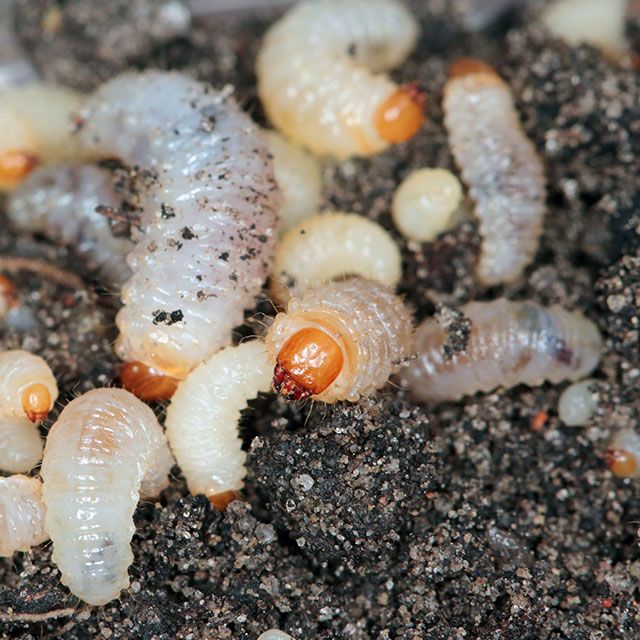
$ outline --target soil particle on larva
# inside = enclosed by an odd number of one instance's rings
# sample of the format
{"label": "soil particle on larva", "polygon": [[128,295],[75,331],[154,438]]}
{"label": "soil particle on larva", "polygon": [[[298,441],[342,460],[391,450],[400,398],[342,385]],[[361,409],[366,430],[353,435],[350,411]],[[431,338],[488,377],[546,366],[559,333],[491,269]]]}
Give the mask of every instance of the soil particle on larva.
{"label": "soil particle on larva", "polygon": [[[419,79],[428,93],[428,124],[414,139],[374,158],[325,165],[324,207],[359,212],[381,222],[399,242],[404,260],[400,290],[420,321],[442,304],[453,310],[471,299],[515,298],[580,309],[597,322],[607,342],[602,364],[595,374],[601,401],[589,428],[575,430],[561,425],[555,410],[564,385],[503,390],[436,407],[410,405],[405,393],[389,384],[379,395],[355,407],[292,406],[270,396],[255,401],[241,424],[247,448],[255,437],[246,492],[251,506],[237,502],[220,516],[200,497],[191,499],[178,479],[156,504],[143,503],[137,511],[131,591],[105,608],[80,608],[61,586],[47,545],[0,563],[0,635],[24,638],[211,638],[253,640],[267,628],[280,628],[295,638],[377,640],[463,639],[530,640],[640,637],[638,524],[640,508],[638,484],[613,478],[601,458],[612,431],[637,422],[640,414],[637,324],[640,269],[636,253],[638,224],[633,179],[639,168],[640,74],[614,67],[590,47],[571,48],[531,26],[506,33],[505,27],[519,24],[517,13],[485,34],[464,36],[458,15],[467,0],[411,1],[425,31],[416,50],[394,77],[397,82]],[[438,166],[455,171],[439,107],[449,62],[469,53],[494,65],[512,86],[524,127],[543,158],[548,180],[548,210],[540,250],[522,282],[485,291],[474,280],[479,241],[476,223],[471,217],[430,245],[404,241],[391,225],[390,204],[395,187],[412,169]],[[185,68],[218,87],[232,82],[243,105],[264,125],[255,95],[254,58],[267,21],[255,16],[196,23],[185,35],[143,51],[131,62],[105,61],[96,44],[118,22],[123,0],[50,2],[46,0],[19,0],[18,30],[49,78],[88,88],[129,65]],[[0,347],[33,349],[54,365],[65,401],[81,389],[115,382],[112,298],[67,289],[27,272],[16,278],[40,324],[27,334],[0,329]],[[0,253],[35,256],[82,275],[69,250],[5,234],[0,237]],[[440,465],[436,485],[424,492],[425,477],[404,471],[410,459]],[[363,538],[342,498],[349,495],[360,527],[370,506],[377,537]],[[50,6],[61,6],[62,26],[56,36],[42,33],[44,12]],[[370,480],[371,495],[361,494],[345,470],[356,470]],[[363,543],[354,547],[357,563],[327,529]],[[359,464],[399,458],[399,473]],[[240,335],[254,334],[264,318],[260,317]],[[71,311],[62,302],[71,292],[78,303]],[[40,620],[18,620],[21,612],[45,616]],[[338,471],[322,474],[322,456]],[[398,500],[384,485],[409,494]],[[272,306],[263,301],[258,310],[273,315]],[[425,445],[438,450],[425,459]],[[390,451],[380,449],[389,434]],[[342,450],[349,463],[338,465]],[[617,262],[609,267],[609,250]]]}

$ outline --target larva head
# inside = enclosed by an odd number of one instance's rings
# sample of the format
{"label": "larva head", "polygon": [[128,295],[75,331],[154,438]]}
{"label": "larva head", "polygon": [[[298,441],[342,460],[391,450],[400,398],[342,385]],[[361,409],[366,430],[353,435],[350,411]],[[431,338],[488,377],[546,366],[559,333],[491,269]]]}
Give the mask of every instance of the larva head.
{"label": "larva head", "polygon": [[9,149],[0,152],[0,189],[5,190],[10,190],[16,187],[38,164],[38,158],[33,154],[25,150]]}
{"label": "larva head", "polygon": [[173,395],[177,387],[179,381],[171,377],[162,374],[156,370],[140,362],[127,362],[122,365],[120,372],[120,376],[123,387],[140,399],[144,401],[157,401],[170,399]]}
{"label": "larva head", "polygon": [[237,500],[241,500],[241,494],[234,490],[225,491],[208,497],[209,501],[215,509],[221,512],[225,511],[228,505],[232,502]]}
{"label": "larva head", "polygon": [[622,449],[608,449],[605,454],[605,462],[615,476],[623,478],[629,478],[636,477],[638,470],[638,461],[633,452]]}
{"label": "larva head", "polygon": [[329,334],[315,327],[307,327],[296,332],[285,342],[278,353],[274,370],[273,385],[275,391],[292,400],[297,400],[320,394],[330,386],[341,372],[344,364],[344,355],[341,347]]}
{"label": "larva head", "polygon": [[18,302],[18,298],[16,288],[9,278],[8,278],[0,274],[0,316],[8,310],[17,306]]}
{"label": "larva head", "polygon": [[461,78],[469,75],[478,74],[486,74],[497,75],[497,74],[494,68],[480,60],[473,58],[461,58],[452,63],[449,69],[449,78],[452,79]]}
{"label": "larva head", "polygon": [[47,386],[41,383],[36,383],[27,387],[22,394],[22,406],[25,413],[31,422],[38,422],[45,418],[51,409],[53,404],[51,395]]}
{"label": "larva head", "polygon": [[403,142],[413,137],[426,121],[424,110],[426,99],[425,93],[415,84],[407,84],[402,86],[381,104],[376,111],[375,120],[375,127],[381,138],[391,143],[398,143]]}

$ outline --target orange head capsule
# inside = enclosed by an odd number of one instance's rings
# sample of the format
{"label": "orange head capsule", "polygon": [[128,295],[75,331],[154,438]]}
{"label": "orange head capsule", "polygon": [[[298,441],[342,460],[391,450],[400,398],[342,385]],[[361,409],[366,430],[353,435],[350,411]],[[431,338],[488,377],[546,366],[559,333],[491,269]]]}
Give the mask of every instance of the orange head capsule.
{"label": "orange head capsule", "polygon": [[468,75],[477,74],[488,74],[497,75],[494,68],[478,59],[472,58],[460,58],[451,65],[449,69],[449,78],[452,79],[461,78]]}
{"label": "orange head capsule", "polygon": [[0,275],[0,298],[2,298],[2,302],[0,302],[0,309],[5,309],[7,310],[16,307],[18,303],[18,298],[15,286],[7,277]]}
{"label": "orange head capsule", "polygon": [[147,366],[140,362],[127,362],[122,365],[120,372],[120,377],[124,388],[143,401],[157,401],[170,399],[173,395],[177,387],[179,381],[174,378],[164,375],[152,368]]}
{"label": "orange head capsule", "polygon": [[232,490],[228,490],[218,494],[213,495],[208,498],[210,502],[214,507],[217,510],[221,512],[225,511],[227,507],[231,502],[242,499],[240,493],[236,491]]}
{"label": "orange head capsule", "polygon": [[381,104],[375,115],[375,126],[380,137],[391,143],[399,143],[410,139],[423,125],[426,120],[424,109],[426,98],[425,93],[415,84],[407,84],[402,86]]}
{"label": "orange head capsule", "polygon": [[608,449],[605,454],[605,461],[613,474],[618,477],[625,478],[630,478],[636,476],[638,466],[636,457],[631,452],[621,449]]}
{"label": "orange head capsule", "polygon": [[25,151],[13,150],[8,150],[0,153],[0,187],[9,188],[13,188],[33,170],[38,165],[38,158],[31,153]]}
{"label": "orange head capsule", "polygon": [[47,387],[41,383],[36,383],[26,388],[22,395],[22,406],[25,413],[31,422],[37,422],[42,420],[48,413],[52,407],[51,395]]}
{"label": "orange head capsule", "polygon": [[320,329],[310,327],[298,331],[285,342],[277,356],[277,363],[274,370],[273,386],[276,391],[286,397],[294,400],[298,400],[322,393],[338,376],[343,368],[344,360],[343,352],[339,344],[328,334]]}

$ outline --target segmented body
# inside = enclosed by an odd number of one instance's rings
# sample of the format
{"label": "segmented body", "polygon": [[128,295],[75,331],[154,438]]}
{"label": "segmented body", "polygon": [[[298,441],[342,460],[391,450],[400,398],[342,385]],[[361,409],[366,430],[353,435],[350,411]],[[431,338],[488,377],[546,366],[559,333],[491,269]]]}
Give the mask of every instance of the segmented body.
{"label": "segmented body", "polygon": [[542,163],[532,143],[522,130],[509,87],[496,73],[487,68],[451,78],[444,88],[444,111],[451,149],[472,197],[475,201],[475,212],[480,221],[480,230],[483,240],[477,273],[480,280],[488,285],[511,281],[519,277],[536,253],[542,231],[546,194]]}
{"label": "segmented body", "polygon": [[269,29],[257,61],[258,90],[267,114],[274,125],[292,139],[319,155],[325,154],[343,158],[355,155],[370,155],[385,149],[389,144],[376,128],[376,114],[381,105],[399,89],[382,71],[399,65],[407,56],[415,44],[418,32],[417,23],[403,5],[393,0],[351,0],[347,3],[338,0],[302,1]]}
{"label": "segmented body", "polygon": [[128,568],[133,559],[130,543],[134,532],[133,515],[139,496],[155,496],[167,485],[172,459],[165,436],[151,409],[128,392],[121,389],[96,389],[88,392],[69,403],[51,429],[47,439],[41,473],[44,481],[43,497],[47,510],[45,527],[53,542],[53,560],[61,572],[61,580],[74,594],[90,604],[100,605],[118,597],[120,591],[129,585]]}
{"label": "segmented body", "polygon": [[40,480],[22,475],[15,475],[8,477],[0,477],[0,557],[11,557],[15,551],[27,551],[30,547],[40,544],[49,538],[44,529],[45,509],[42,499],[42,484]]}
{"label": "segmented body", "polygon": [[117,157],[138,171],[137,189],[140,201],[140,228],[134,237],[138,243],[127,259],[134,274],[122,290],[123,307],[116,319],[120,332],[116,350],[125,361],[139,361],[169,376],[181,378],[217,350],[230,343],[232,329],[243,322],[243,310],[251,306],[269,272],[276,234],[277,214],[281,202],[266,141],[248,117],[239,110],[232,98],[178,73],[149,71],[123,74],[102,86],[89,100],[82,112],[84,125],[80,133],[86,150],[108,157]]}
{"label": "segmented body", "polygon": [[202,493],[210,497],[229,491],[237,491],[242,488],[246,470],[244,465],[246,457],[239,434],[240,411],[247,407],[247,401],[253,398],[261,391],[266,392],[270,387],[272,367],[267,358],[264,343],[260,340],[254,340],[235,347],[227,347],[194,370],[179,386],[167,410],[165,425],[171,448],[193,494]]}
{"label": "segmented body", "polygon": [[11,195],[7,210],[10,221],[17,230],[34,233],[43,233],[56,242],[68,245],[88,260],[90,266],[95,266],[108,284],[118,287],[131,277],[131,272],[124,259],[134,246],[130,240],[114,236],[108,218],[95,210],[99,206],[119,212],[122,203],[114,188],[113,177],[109,171],[90,165],[61,164],[46,166],[35,170]]}
{"label": "segmented body", "polygon": [[0,415],[0,470],[11,473],[22,473],[30,471],[39,463],[42,458],[43,442],[37,425],[31,422],[25,417],[10,415]]}
{"label": "segmented body", "polygon": [[418,355],[400,375],[407,381],[415,398],[429,402],[451,401],[478,392],[488,392],[500,386],[508,388],[520,384],[536,386],[546,381],[557,383],[566,379],[577,380],[589,374],[597,366],[601,356],[602,340],[596,325],[578,312],[570,312],[558,306],[546,308],[532,302],[516,302],[501,299],[491,302],[472,302],[459,309],[471,322],[471,333],[465,351],[447,354],[443,347],[446,339],[446,334],[435,319],[428,319],[416,329],[416,346]]}
{"label": "segmented body", "polygon": [[344,359],[344,366],[335,380],[326,390],[313,397],[328,404],[342,400],[357,401],[360,396],[365,396],[382,387],[388,379],[405,361],[412,349],[412,319],[408,310],[399,298],[382,285],[363,279],[348,279],[343,281],[325,284],[289,301],[286,312],[277,315],[266,336],[266,343],[270,362],[275,363],[283,346],[291,336],[306,328],[317,328],[328,334],[340,346]]}

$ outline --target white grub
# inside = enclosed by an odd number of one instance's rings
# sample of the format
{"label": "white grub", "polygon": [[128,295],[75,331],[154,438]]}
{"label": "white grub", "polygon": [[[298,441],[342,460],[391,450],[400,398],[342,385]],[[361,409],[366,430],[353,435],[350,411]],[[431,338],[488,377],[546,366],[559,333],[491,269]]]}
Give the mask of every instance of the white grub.
{"label": "white grub", "polygon": [[78,94],[68,89],[40,84],[34,84],[8,89],[0,93],[0,129],[2,136],[0,143],[0,190],[12,190],[26,174],[22,172],[18,175],[2,174],[3,160],[13,154],[19,154],[32,159],[32,163],[62,161],[79,157],[78,141],[73,134],[74,128],[73,113],[79,107],[82,97]]}
{"label": "white grub", "polygon": [[11,195],[8,202],[7,213],[12,226],[18,231],[45,234],[55,242],[71,246],[76,253],[88,260],[89,266],[97,267],[108,285],[120,287],[132,275],[124,259],[134,246],[130,240],[113,235],[108,218],[95,210],[99,205],[119,212],[123,199],[116,194],[113,176],[109,171],[90,165],[74,164],[59,164],[44,166],[32,172]]}
{"label": "white grub", "polygon": [[242,488],[246,470],[244,465],[246,457],[239,434],[240,413],[258,393],[269,391],[272,367],[267,359],[264,343],[259,339],[243,343],[236,347],[227,347],[196,368],[178,387],[168,408],[165,422],[166,432],[173,452],[193,495],[200,493],[210,497],[230,491],[237,491]]}
{"label": "white grub", "polygon": [[[8,350],[0,353],[0,416],[11,416],[22,417],[28,413],[24,395],[37,384],[48,396],[48,406],[43,408],[41,413],[47,413],[53,406],[58,394],[57,384],[51,370],[45,360],[40,357],[23,350]],[[43,416],[37,416],[39,420]]]}
{"label": "white grub", "polygon": [[0,477],[0,557],[11,557],[15,551],[26,551],[48,539],[44,526],[45,516],[45,508],[42,498],[42,484],[40,480],[22,475],[16,475],[8,477]]}
{"label": "white grub", "polygon": [[133,514],[140,496],[155,496],[167,485],[172,459],[164,434],[152,410],[130,393],[121,389],[105,388],[90,391],[75,399],[66,406],[48,434],[41,471],[44,482],[43,497],[47,510],[45,527],[53,542],[53,561],[61,572],[61,581],[75,595],[92,605],[102,605],[119,596],[120,591],[129,585],[128,567],[134,559],[130,544],[134,531]]}
{"label": "white grub", "polygon": [[558,410],[559,416],[561,421],[568,426],[575,426],[580,427],[588,425],[598,406],[598,396],[597,392],[593,390],[593,380],[585,380],[570,385],[564,390],[559,399]]}
{"label": "white grub", "polygon": [[265,130],[264,134],[269,144],[273,159],[276,180],[282,193],[283,201],[278,228],[280,236],[298,224],[318,211],[320,207],[322,198],[322,179],[321,166],[317,159],[302,148],[286,139],[274,131]]}
{"label": "white grub", "polygon": [[10,415],[0,415],[0,470],[11,473],[21,473],[30,471],[39,463],[42,458],[43,442],[37,425],[33,423],[25,417]]}
{"label": "white grub", "polygon": [[578,312],[571,312],[556,306],[545,308],[533,302],[516,302],[501,299],[491,302],[472,302],[459,309],[471,323],[471,331],[465,351],[447,353],[444,348],[447,335],[435,319],[427,319],[416,329],[416,344],[418,355],[401,373],[416,399],[428,402],[452,401],[477,392],[488,392],[500,386],[507,388],[520,384],[537,386],[546,381],[557,383],[564,380],[579,380],[595,369],[600,359],[602,347],[602,339],[595,324]]}
{"label": "white grub", "polygon": [[575,45],[582,43],[590,44],[598,48],[605,54],[613,58],[618,58],[624,55],[628,50],[628,44],[625,35],[625,22],[628,0],[555,0],[546,6],[541,16],[542,23],[555,36]]}
{"label": "white grub", "polygon": [[640,437],[633,427],[626,427],[616,432],[608,445],[608,448],[605,454],[605,460],[610,469],[615,476],[623,478],[640,478]]}
{"label": "white grub", "polygon": [[278,245],[271,280],[271,293],[278,302],[285,302],[293,292],[298,295],[329,280],[346,276],[360,276],[394,289],[401,277],[401,257],[399,248],[391,236],[382,226],[358,214],[338,212],[330,212],[312,216],[288,232]]}
{"label": "white grub", "polygon": [[483,239],[477,273],[479,280],[487,286],[516,280],[532,260],[537,250],[542,231],[546,194],[542,163],[531,141],[523,132],[509,87],[493,70],[481,64],[452,78],[446,84],[444,94],[444,111],[451,149],[475,204],[475,212],[480,222],[480,233]]}
{"label": "white grub", "polygon": [[294,640],[293,637],[284,632],[277,629],[271,629],[264,632],[259,636],[257,640]]}
{"label": "white grub", "polygon": [[269,359],[274,364],[278,362],[283,347],[288,340],[303,329],[312,328],[318,329],[329,336],[340,348],[344,361],[341,371],[330,385],[320,393],[311,396],[315,399],[329,404],[344,400],[354,402],[384,386],[391,374],[404,364],[412,349],[412,323],[411,314],[400,298],[380,284],[362,279],[348,279],[343,281],[326,283],[317,288],[308,290],[302,297],[290,299],[286,311],[277,315],[266,336],[266,342]]}
{"label": "white grub", "polygon": [[281,202],[267,142],[255,124],[240,110],[228,92],[217,92],[181,73],[150,71],[139,73],[125,73],[106,83],[87,101],[81,114],[84,124],[80,132],[85,148],[104,157],[116,157],[139,172],[136,187],[140,202],[140,229],[133,237],[138,243],[127,259],[134,274],[122,290],[123,307],[115,320],[121,332],[115,349],[124,361],[138,361],[170,377],[184,378],[190,370],[230,342],[233,328],[243,323],[243,310],[252,307],[270,270],[276,236],[277,215]]}
{"label": "white grub", "polygon": [[418,23],[402,4],[394,0],[319,0],[300,2],[268,30],[257,60],[258,91],[266,111],[272,123],[294,141],[308,148],[317,155],[329,155],[341,158],[374,154],[385,149],[390,143],[380,135],[375,123],[379,107],[399,89],[382,71],[398,66],[403,62],[414,46],[418,33]]}
{"label": "white grub", "polygon": [[394,193],[392,204],[392,215],[395,226],[406,238],[422,242],[429,242],[435,240],[437,236],[451,228],[455,221],[454,213],[458,210],[462,197],[462,187],[459,181],[450,171],[443,169],[430,169],[426,168],[413,171],[402,182]]}

